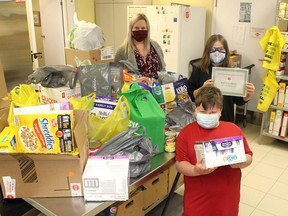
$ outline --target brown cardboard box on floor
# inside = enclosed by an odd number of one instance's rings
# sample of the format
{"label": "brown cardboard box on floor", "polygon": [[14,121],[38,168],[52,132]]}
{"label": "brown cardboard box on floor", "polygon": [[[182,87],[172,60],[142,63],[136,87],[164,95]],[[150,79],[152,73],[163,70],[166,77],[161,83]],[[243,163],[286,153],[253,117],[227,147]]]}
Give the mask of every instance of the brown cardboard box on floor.
{"label": "brown cardboard box on floor", "polygon": [[[4,197],[24,198],[43,197],[60,197],[83,196],[82,175],[88,156],[87,124],[88,113],[84,111],[74,111],[75,115],[75,124],[74,133],[77,146],[79,150],[79,155],[61,154],[44,154],[4,153],[0,153],[0,174],[1,178],[0,180],[2,192]],[[10,180],[15,178],[15,186],[13,181],[8,182],[5,186],[4,181],[6,179]],[[9,190],[14,187],[15,187],[15,194]]]}
{"label": "brown cardboard box on floor", "polygon": [[114,51],[113,47],[109,46],[94,50],[81,50],[69,48],[65,47],[66,64],[69,65],[76,67],[75,56],[77,56],[81,62],[82,61],[87,60],[87,59],[91,61],[91,64],[99,64],[108,62],[112,62],[114,59]]}

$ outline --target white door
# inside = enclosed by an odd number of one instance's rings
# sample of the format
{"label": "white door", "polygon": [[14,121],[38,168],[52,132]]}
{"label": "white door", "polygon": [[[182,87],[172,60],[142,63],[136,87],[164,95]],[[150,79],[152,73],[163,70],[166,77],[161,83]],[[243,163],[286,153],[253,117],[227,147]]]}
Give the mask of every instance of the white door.
{"label": "white door", "polygon": [[242,68],[251,64],[255,64],[255,66],[252,70],[250,78],[250,81],[255,85],[256,89],[254,97],[248,104],[248,110],[257,111],[257,104],[260,92],[263,85],[262,79],[265,71],[262,67],[262,62],[260,61],[265,56],[259,44],[261,37],[265,34],[266,30],[275,24],[275,18],[277,2],[276,0],[253,0],[249,1],[237,0],[214,0],[214,23],[212,32],[215,33],[222,34],[227,39],[230,50],[237,50],[237,53],[242,54]]}
{"label": "white door", "polygon": [[[40,3],[42,34],[44,50],[45,62],[46,65],[62,65],[66,64],[65,55],[65,42],[67,35],[71,29],[71,22],[73,11],[76,8],[71,6],[72,3],[74,6],[74,1],[56,0],[50,1],[52,0],[40,0],[39,3]],[[66,12],[68,8],[68,17],[66,17]],[[68,25],[65,24],[68,23]]]}

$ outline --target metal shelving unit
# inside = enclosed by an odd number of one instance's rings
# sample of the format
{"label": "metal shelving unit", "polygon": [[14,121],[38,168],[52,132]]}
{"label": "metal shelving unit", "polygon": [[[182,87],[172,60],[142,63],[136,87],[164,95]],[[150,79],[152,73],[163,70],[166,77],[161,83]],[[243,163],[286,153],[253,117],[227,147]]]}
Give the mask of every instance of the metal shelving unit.
{"label": "metal shelving unit", "polygon": [[[268,111],[264,113],[263,114],[261,126],[261,135],[262,135],[280,140],[287,142],[288,142],[288,137],[284,138],[270,134],[268,131],[270,121],[270,117],[271,111],[276,110],[281,110],[287,112],[288,112],[288,108],[286,107],[279,107],[274,105],[270,105]],[[288,1],[282,0],[278,0],[277,3],[276,11],[278,11],[275,18],[275,24],[277,27],[278,25],[281,31],[280,25],[282,28],[285,27],[285,30],[288,31],[288,25],[287,27],[288,22],[288,18],[283,18],[278,16],[279,14],[279,6],[281,2],[284,2],[288,4]],[[276,75],[276,78],[278,82],[282,80],[287,81],[288,81],[288,75]],[[282,52],[284,52],[288,53],[288,49],[282,49]],[[287,72],[286,70],[285,68],[285,72]]]}

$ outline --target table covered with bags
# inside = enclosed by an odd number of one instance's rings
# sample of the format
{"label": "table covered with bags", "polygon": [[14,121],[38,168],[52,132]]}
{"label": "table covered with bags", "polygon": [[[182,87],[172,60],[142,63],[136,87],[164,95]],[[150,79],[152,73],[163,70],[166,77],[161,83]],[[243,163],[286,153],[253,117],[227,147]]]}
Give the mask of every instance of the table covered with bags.
{"label": "table covered with bags", "polygon": [[[69,197],[47,198],[25,198],[23,199],[41,212],[48,216],[61,215],[79,216],[80,215],[96,215],[101,212],[105,210],[110,208],[110,206],[118,207],[122,205],[125,206],[125,204],[131,202],[134,196],[133,195],[139,188],[143,188],[141,192],[144,197],[149,196],[148,202],[158,202],[163,200],[169,192],[169,191],[172,186],[174,179],[176,175],[175,162],[175,154],[163,152],[152,157],[150,171],[136,178],[130,178],[129,190],[131,197],[128,201],[124,202],[115,202],[111,201],[107,202],[85,202],[83,197]],[[152,203],[143,203],[142,199],[140,208],[136,211],[142,210],[142,214],[137,215],[144,215],[145,210],[152,206],[154,207]],[[136,208],[140,207],[138,203],[133,203],[138,206]],[[158,194],[154,194],[156,189]],[[151,183],[150,188],[147,184]],[[151,192],[153,198],[151,201]],[[146,190],[142,187],[146,186]]]}

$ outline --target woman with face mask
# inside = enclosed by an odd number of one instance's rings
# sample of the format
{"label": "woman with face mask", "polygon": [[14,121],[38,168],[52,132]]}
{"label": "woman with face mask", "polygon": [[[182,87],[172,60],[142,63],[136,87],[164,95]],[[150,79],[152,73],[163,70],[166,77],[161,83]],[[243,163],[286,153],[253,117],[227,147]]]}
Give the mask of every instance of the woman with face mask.
{"label": "woman with face mask", "polygon": [[134,71],[140,72],[144,76],[157,79],[158,77],[157,72],[161,71],[165,71],[165,67],[164,56],[162,49],[158,43],[150,39],[150,27],[148,19],[145,14],[138,14],[132,18],[130,22],[127,36],[122,46],[117,50],[114,61],[117,62],[121,61],[127,66],[129,70]]}
{"label": "woman with face mask", "polygon": [[[253,153],[250,148],[245,136],[239,127],[233,123],[219,120],[223,106],[223,98],[221,92],[218,88],[211,86],[207,86],[200,89],[196,97],[195,102],[196,121],[189,124],[180,131],[176,141],[176,165],[177,171],[184,175],[184,184],[185,186],[183,204],[183,211],[182,216],[206,216],[210,215],[221,216],[238,216],[240,197],[241,175],[241,170],[252,163]],[[238,137],[242,136],[243,143],[246,161],[238,163],[211,168],[207,168],[203,163],[204,158],[197,158],[194,148],[195,144],[200,141],[206,142],[207,150],[212,151],[216,154],[222,155],[223,149],[217,151],[211,146],[215,146],[214,140],[234,136]]]}
{"label": "woman with face mask", "polygon": [[[231,67],[230,54],[227,41],[222,35],[217,34],[210,36],[206,43],[200,63],[199,68],[196,68],[192,73],[188,81],[188,91],[189,95],[194,102],[199,90],[203,87],[213,85],[213,80],[211,79],[212,71],[212,67]],[[244,97],[228,96],[224,96],[222,113],[220,119],[224,121],[234,122],[234,104],[239,105],[243,105],[251,99],[254,94],[255,88],[252,83],[247,83],[246,86],[247,91],[247,95]]]}

